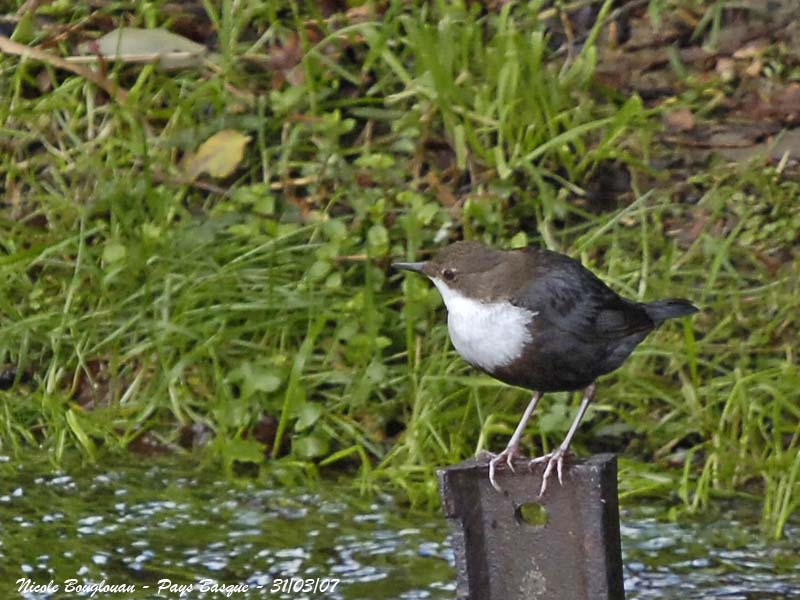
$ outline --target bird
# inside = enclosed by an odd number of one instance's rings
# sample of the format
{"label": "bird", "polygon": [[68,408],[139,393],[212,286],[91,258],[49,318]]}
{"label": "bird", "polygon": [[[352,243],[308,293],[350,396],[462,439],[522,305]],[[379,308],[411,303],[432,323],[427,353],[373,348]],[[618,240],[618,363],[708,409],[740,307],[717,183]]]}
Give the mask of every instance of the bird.
{"label": "bird", "polygon": [[458,241],[441,249],[429,260],[421,262],[393,262],[393,268],[424,274],[435,285],[446,307],[449,338],[458,354],[469,364],[504,383],[532,390],[532,396],[505,449],[497,454],[489,453],[489,481],[496,490],[503,491],[496,478],[497,468],[504,464],[514,472],[513,460],[521,456],[520,440],[534,411],[545,393],[583,391],[579,408],[562,443],[552,452],[530,460],[529,466],[546,462],[539,497],[545,494],[553,469],[563,485],[563,464],[573,438],[586,411],[595,396],[598,378],[619,368],[638,345],[666,320],[690,315],[700,310],[688,300],[675,298],[641,302],[621,297],[579,261],[566,255],[532,245],[507,251],[490,248],[476,241]]}

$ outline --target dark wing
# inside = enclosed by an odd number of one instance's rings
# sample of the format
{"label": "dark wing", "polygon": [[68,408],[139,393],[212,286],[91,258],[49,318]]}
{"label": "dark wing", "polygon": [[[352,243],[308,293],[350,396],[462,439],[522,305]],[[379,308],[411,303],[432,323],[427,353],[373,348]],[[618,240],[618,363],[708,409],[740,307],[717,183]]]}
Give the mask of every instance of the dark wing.
{"label": "dark wing", "polygon": [[525,251],[532,254],[530,278],[511,299],[511,303],[532,311],[538,311],[540,317],[556,328],[588,341],[614,340],[653,329],[655,324],[640,304],[620,297],[578,261],[564,255],[531,247]]}

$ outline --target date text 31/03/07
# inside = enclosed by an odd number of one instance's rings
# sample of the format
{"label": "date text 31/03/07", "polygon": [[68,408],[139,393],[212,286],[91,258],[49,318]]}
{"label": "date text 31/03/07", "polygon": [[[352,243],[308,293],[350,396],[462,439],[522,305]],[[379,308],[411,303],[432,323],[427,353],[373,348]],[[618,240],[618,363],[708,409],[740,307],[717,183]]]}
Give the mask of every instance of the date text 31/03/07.
{"label": "date text 31/03/07", "polygon": [[270,593],[276,593],[280,592],[285,593],[291,592],[298,593],[333,593],[340,582],[339,578],[304,578],[293,577],[289,578],[275,578],[272,582],[270,588]]}

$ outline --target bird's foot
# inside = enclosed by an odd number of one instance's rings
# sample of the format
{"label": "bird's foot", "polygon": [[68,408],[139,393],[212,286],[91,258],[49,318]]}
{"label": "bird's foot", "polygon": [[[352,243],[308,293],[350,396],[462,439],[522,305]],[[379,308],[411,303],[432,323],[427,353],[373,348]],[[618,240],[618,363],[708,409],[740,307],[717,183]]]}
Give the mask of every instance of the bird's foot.
{"label": "bird's foot", "polygon": [[565,457],[572,454],[567,450],[559,447],[555,451],[533,459],[529,461],[529,468],[535,464],[546,462],[547,464],[542,477],[542,482],[539,494],[539,498],[543,496],[547,488],[549,478],[552,473],[553,469],[556,469],[559,484],[563,485],[563,465]]}
{"label": "bird's foot", "polygon": [[520,456],[519,445],[509,445],[501,452],[497,454],[486,452],[485,455],[490,458],[489,463],[489,480],[493,488],[499,492],[503,492],[496,480],[496,470],[498,465],[505,464],[512,472],[516,472],[513,465],[513,460]]}

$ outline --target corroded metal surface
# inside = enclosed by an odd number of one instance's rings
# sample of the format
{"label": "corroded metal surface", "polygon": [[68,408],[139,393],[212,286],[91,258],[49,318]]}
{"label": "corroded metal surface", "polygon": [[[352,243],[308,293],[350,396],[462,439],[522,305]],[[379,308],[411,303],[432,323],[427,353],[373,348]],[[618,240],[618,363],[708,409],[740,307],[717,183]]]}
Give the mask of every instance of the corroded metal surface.
{"label": "corroded metal surface", "polygon": [[[543,499],[538,497],[544,465],[539,465],[529,472],[527,462],[520,463],[515,474],[506,469],[498,473],[498,481],[504,492],[499,493],[489,484],[486,461],[470,460],[438,471],[445,515],[452,525],[458,574],[457,598],[461,600],[624,600],[617,492],[617,471],[615,455],[603,454],[583,460],[572,460],[565,467],[563,487],[554,476]],[[531,503],[540,504],[547,513],[545,525],[532,525],[523,518],[520,508]]]}

